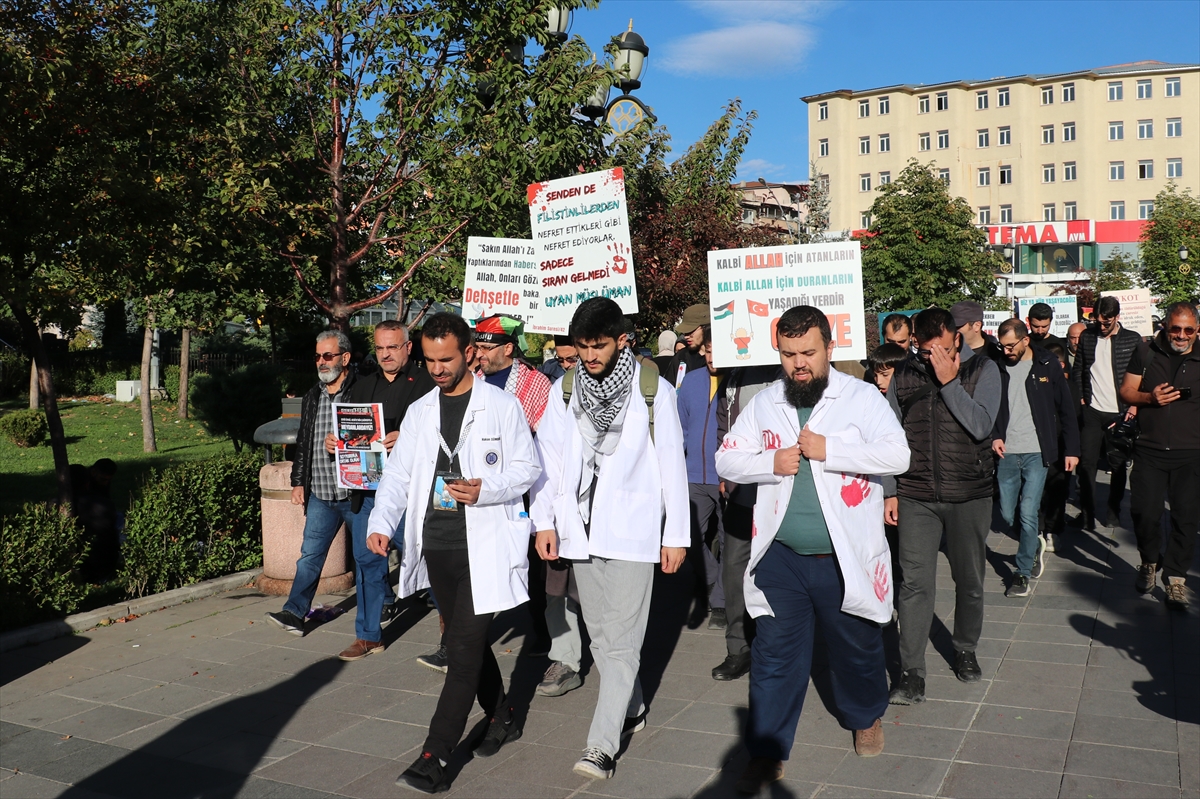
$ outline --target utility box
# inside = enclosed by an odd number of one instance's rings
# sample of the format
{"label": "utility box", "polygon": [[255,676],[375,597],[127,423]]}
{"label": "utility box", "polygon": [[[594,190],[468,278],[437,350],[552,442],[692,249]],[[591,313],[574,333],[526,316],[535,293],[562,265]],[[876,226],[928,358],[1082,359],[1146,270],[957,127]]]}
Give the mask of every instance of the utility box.
{"label": "utility box", "polygon": [[132,402],[140,397],[141,380],[118,380],[116,383],[115,400],[119,402]]}

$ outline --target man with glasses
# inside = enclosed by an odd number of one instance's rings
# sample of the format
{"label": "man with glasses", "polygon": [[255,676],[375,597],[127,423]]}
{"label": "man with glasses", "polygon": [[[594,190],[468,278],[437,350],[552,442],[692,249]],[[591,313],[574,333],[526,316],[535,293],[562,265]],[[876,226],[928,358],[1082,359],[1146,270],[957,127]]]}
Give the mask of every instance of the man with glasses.
{"label": "man with glasses", "polygon": [[[1121,399],[1118,394],[1131,357],[1142,340],[1136,332],[1123,328],[1119,321],[1120,304],[1116,297],[1107,296],[1100,299],[1096,307],[1096,323],[1081,333],[1072,372],[1072,381],[1081,405],[1081,459],[1078,467],[1079,495],[1081,512],[1078,520],[1083,529],[1094,530],[1097,523],[1095,501],[1096,477],[1106,430],[1124,418],[1135,416],[1138,410]],[[1114,527],[1119,523],[1120,507],[1126,485],[1126,469],[1124,458],[1111,459],[1107,526]]]}
{"label": "man with glasses", "polygon": [[[306,518],[300,557],[297,562],[296,573],[287,602],[281,611],[266,614],[268,620],[293,635],[304,636],[304,620],[314,598],[329,549],[342,523],[353,530],[354,519],[348,490],[337,485],[335,458],[325,447],[325,434],[334,430],[333,402],[344,402],[356,377],[350,365],[351,341],[341,330],[325,330],[317,336],[315,358],[319,381],[303,398],[300,428],[298,432],[291,472],[292,504],[304,506]],[[382,651],[382,643],[366,651]]]}
{"label": "man with glasses", "polygon": [[577,352],[572,341],[569,336],[556,335],[554,339],[555,345],[555,357],[546,361],[539,369],[552,382],[561,377],[577,364]]}
{"label": "man with glasses", "polygon": [[[1185,578],[1192,561],[1200,514],[1200,349],[1196,347],[1199,322],[1196,306],[1180,302],[1170,306],[1163,330],[1148,344],[1142,344],[1130,359],[1121,388],[1121,399],[1141,409],[1138,416],[1142,432],[1135,445],[1131,483],[1131,507],[1141,560],[1135,587],[1144,594],[1153,589],[1157,569],[1161,565],[1168,606],[1185,611],[1188,602]],[[1162,534],[1160,525],[1164,495],[1169,499],[1171,529],[1164,556],[1160,556]]]}

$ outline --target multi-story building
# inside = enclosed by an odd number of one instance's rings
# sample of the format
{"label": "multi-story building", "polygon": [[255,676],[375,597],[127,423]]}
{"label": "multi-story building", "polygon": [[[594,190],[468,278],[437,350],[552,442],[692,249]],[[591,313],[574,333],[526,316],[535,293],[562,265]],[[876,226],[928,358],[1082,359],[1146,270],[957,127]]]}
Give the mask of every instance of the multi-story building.
{"label": "multi-story building", "polygon": [[1012,246],[1013,293],[1045,293],[1037,285],[1083,279],[1115,247],[1137,257],[1137,240],[1157,194],[1171,179],[1182,187],[1200,187],[1200,65],[1145,61],[1076,72],[827,92],[802,98],[808,106],[811,159],[828,181],[831,206],[831,230],[854,230],[869,227],[869,210],[880,186],[896,178],[911,158],[933,163],[953,194],[967,199],[996,247]]}
{"label": "multi-story building", "polygon": [[807,215],[806,203],[808,183],[773,183],[760,179],[753,181],[742,181],[732,185],[739,194],[742,213],[743,224],[768,226],[797,236]]}

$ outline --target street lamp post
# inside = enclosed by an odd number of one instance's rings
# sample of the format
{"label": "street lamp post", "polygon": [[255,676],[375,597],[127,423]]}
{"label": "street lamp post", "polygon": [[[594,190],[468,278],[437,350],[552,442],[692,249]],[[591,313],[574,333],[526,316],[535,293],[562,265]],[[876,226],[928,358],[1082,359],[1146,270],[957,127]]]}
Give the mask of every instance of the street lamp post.
{"label": "street lamp post", "polygon": [[1181,274],[1186,274],[1190,273],[1190,266],[1187,262],[1189,255],[1186,245],[1182,245],[1178,250],[1178,254],[1180,261],[1179,270]]}

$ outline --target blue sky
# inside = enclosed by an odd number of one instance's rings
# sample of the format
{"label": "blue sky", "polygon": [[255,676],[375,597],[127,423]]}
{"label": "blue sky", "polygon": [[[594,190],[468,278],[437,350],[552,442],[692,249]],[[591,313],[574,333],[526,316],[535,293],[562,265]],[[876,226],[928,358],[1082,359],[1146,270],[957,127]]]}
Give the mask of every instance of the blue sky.
{"label": "blue sky", "polygon": [[900,83],[923,83],[1035,73],[1062,72],[1140,60],[1200,63],[1200,0],[1099,2],[827,2],[823,0],[603,0],[598,10],[575,12],[572,29],[598,50],[609,37],[626,29],[630,18],[651,49],[639,96],[671,132],[676,156],[703,133],[730,98],[741,97],[745,108],[760,112],[740,177],[776,181],[807,178],[807,118],[802,96],[840,88],[862,89]]}

